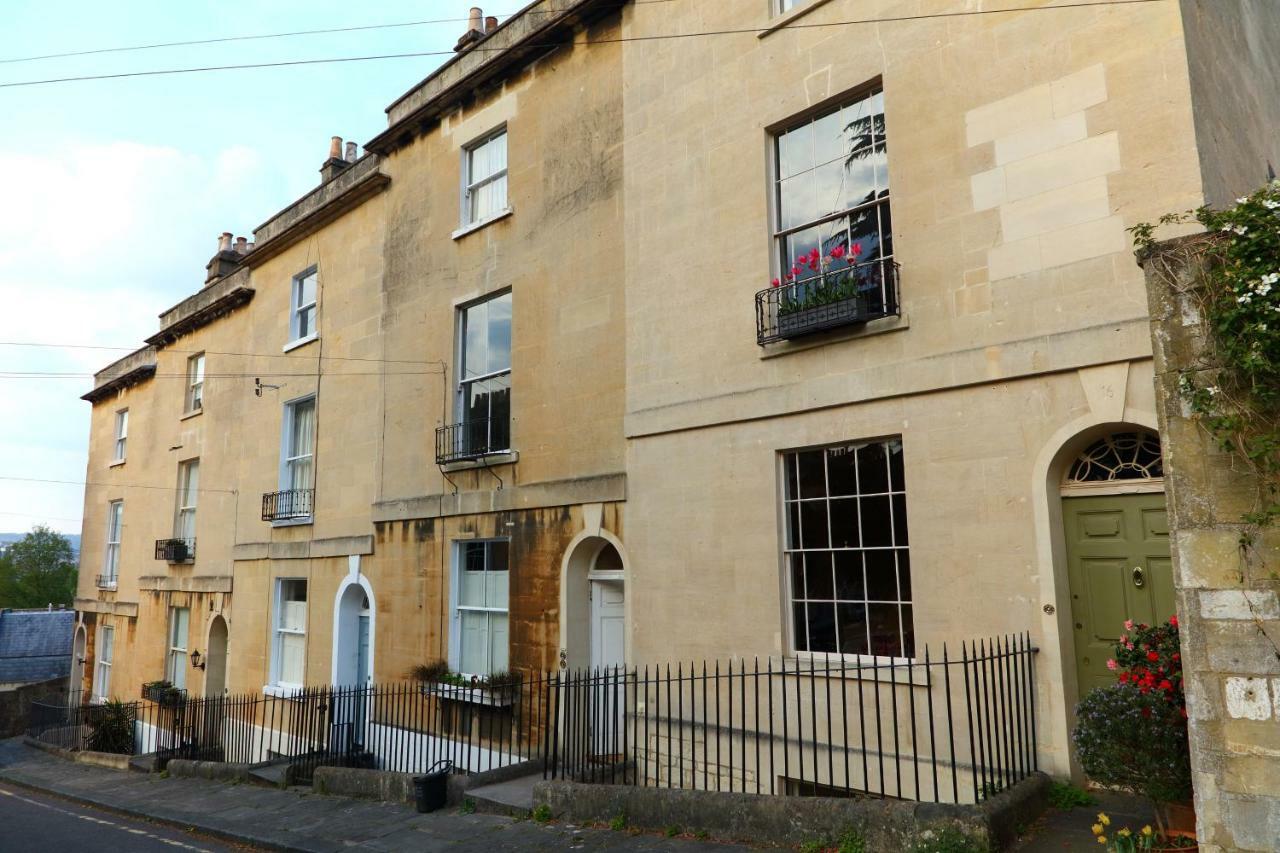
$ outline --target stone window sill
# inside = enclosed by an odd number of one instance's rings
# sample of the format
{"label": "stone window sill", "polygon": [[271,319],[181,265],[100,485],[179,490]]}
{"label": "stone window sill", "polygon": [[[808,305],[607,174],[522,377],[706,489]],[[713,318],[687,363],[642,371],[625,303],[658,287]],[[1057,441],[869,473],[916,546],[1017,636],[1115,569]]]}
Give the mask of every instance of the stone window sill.
{"label": "stone window sill", "polygon": [[314,520],[313,517],[305,517],[307,518],[287,519],[278,520],[270,522],[273,528],[301,526],[313,524]]}
{"label": "stone window sill", "polygon": [[203,409],[201,408],[186,412],[180,417],[180,421],[185,421],[194,418],[203,414]]}
{"label": "stone window sill", "polygon": [[859,339],[906,330],[911,326],[907,314],[897,316],[886,317],[870,321],[859,327],[822,333],[793,341],[780,341],[760,348],[759,358],[763,360],[791,354],[846,341]]}
{"label": "stone window sill", "polygon": [[464,226],[454,231],[451,236],[453,240],[457,240],[471,233],[484,228],[494,223],[502,220],[512,215],[514,211],[512,207],[509,206],[486,218]]}
{"label": "stone window sill", "polygon": [[319,334],[312,334],[301,338],[297,339],[287,344],[282,348],[282,352],[286,353],[318,340]]}
{"label": "stone window sill", "polygon": [[303,687],[295,685],[271,684],[263,686],[262,691],[264,696],[269,696],[279,698],[290,699],[294,698],[303,691]]}
{"label": "stone window sill", "polygon": [[[888,658],[852,657],[833,659],[828,662],[823,655],[813,655],[801,652],[783,658],[785,674],[802,678],[827,678],[837,680],[861,681],[926,687],[930,686],[930,676],[919,661],[895,660],[895,666],[891,672]],[[811,662],[814,669],[812,676],[809,670]]]}
{"label": "stone window sill", "polygon": [[125,465],[127,460],[123,459],[119,459],[113,461],[109,463],[108,468],[116,468]]}
{"label": "stone window sill", "polygon": [[756,34],[762,39],[784,28],[815,10],[832,1],[830,0],[810,0],[807,3],[782,15],[776,19],[765,29]]}

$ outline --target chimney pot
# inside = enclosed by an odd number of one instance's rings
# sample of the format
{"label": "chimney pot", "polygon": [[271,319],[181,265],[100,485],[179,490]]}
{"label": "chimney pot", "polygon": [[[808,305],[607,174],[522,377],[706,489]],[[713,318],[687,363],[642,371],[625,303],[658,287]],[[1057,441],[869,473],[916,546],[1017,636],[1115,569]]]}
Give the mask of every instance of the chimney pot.
{"label": "chimney pot", "polygon": [[332,136],[329,153],[329,159],[341,159],[343,142],[342,137],[338,136]]}
{"label": "chimney pot", "polygon": [[241,236],[236,238],[235,243],[235,251],[239,254],[245,254],[247,250],[247,238]]}
{"label": "chimney pot", "polygon": [[354,162],[357,158],[357,144],[353,141],[347,141],[345,148],[345,159],[349,162]]}
{"label": "chimney pot", "polygon": [[246,246],[246,251],[249,252],[253,251],[255,247],[255,241],[249,241]]}
{"label": "chimney pot", "polygon": [[219,252],[229,251],[231,248],[231,244],[233,235],[229,232],[224,232],[219,236],[218,247]]}
{"label": "chimney pot", "polygon": [[485,18],[485,33],[487,34],[493,32],[498,27],[498,18],[495,16],[489,16]]}
{"label": "chimney pot", "polygon": [[479,7],[471,7],[469,17],[468,30],[483,32],[483,10]]}

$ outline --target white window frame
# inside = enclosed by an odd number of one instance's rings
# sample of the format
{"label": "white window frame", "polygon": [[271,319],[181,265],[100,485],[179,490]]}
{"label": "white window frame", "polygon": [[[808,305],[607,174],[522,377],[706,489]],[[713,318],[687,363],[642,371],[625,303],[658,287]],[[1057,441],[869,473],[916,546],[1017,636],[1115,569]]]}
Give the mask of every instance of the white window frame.
{"label": "white window frame", "polygon": [[[267,687],[290,692],[304,687],[306,664],[306,639],[309,620],[309,605],[311,592],[307,578],[297,577],[280,577],[275,579],[272,609],[271,639],[270,683]],[[301,583],[306,596],[302,629],[283,628],[284,606],[284,592],[286,583]],[[295,682],[283,680],[283,638],[286,635],[303,637],[303,671],[299,680]]]}
{"label": "white window frame", "polygon": [[[289,327],[289,343],[283,348],[287,351],[318,339],[319,335],[318,326],[319,318],[318,305],[320,290],[320,284],[318,276],[318,266],[312,266],[292,277],[291,281]],[[302,302],[305,280],[315,277],[315,294],[313,300],[306,303]],[[307,331],[302,331],[302,316],[309,311],[309,327]]]}
{"label": "white window frame", "polygon": [[[483,677],[494,673],[490,672],[471,673],[462,671],[462,611],[466,611],[490,614],[501,614],[507,618],[508,647],[507,652],[507,669],[510,670],[510,606],[511,594],[510,583],[511,557],[510,538],[500,538],[456,540],[453,544],[453,558],[452,581],[450,585],[450,611],[451,615],[449,651],[449,664],[451,669],[467,677],[476,676]],[[464,605],[459,604],[464,550],[470,544],[488,544],[499,542],[507,544],[507,573],[508,577],[507,604],[505,608]],[[487,659],[491,662],[493,657],[492,640],[488,635],[488,625],[486,620],[486,643],[488,647]],[[490,550],[486,547],[486,569],[487,573]]]}
{"label": "white window frame", "polygon": [[124,503],[123,499],[108,501],[106,538],[103,573],[108,588],[115,588],[118,582],[121,545],[123,526],[123,517]]}
{"label": "white window frame", "polygon": [[[175,515],[174,538],[186,540],[190,543],[196,539],[196,523],[199,487],[199,457],[179,462],[178,483],[178,490]],[[194,473],[194,487],[192,482]]]}
{"label": "white window frame", "polygon": [[[909,565],[910,553],[909,536],[899,543],[896,528],[898,508],[894,498],[901,496],[903,534],[907,533],[905,469],[900,490],[893,487],[891,465],[886,474],[889,491],[861,493],[861,485],[853,495],[831,496],[830,477],[826,454],[833,450],[882,444],[888,447],[895,443],[902,444],[901,435],[880,438],[852,440],[813,447],[790,449],[779,453],[780,516],[782,555],[781,567],[786,597],[784,604],[784,625],[790,653],[798,658],[824,660],[831,658],[872,663],[912,663],[917,659],[912,655],[877,655],[870,647],[870,621],[869,606],[895,604],[899,609],[899,652],[904,650],[907,627],[902,619],[904,606],[911,608],[912,651],[917,652],[921,646],[915,615],[917,603],[916,583]],[[902,565],[895,557],[898,593],[895,601],[869,598],[864,568],[863,598],[833,599],[833,606],[840,601],[852,604],[861,603],[869,609],[865,617],[868,643],[868,654],[801,650],[797,636],[798,626],[794,615],[797,599],[810,600],[796,593],[791,561],[794,554],[843,551],[864,552],[871,550],[901,552],[907,554],[908,566],[906,576],[912,588],[910,598],[903,598],[901,585]],[[891,545],[867,546],[860,518],[858,546],[837,548],[829,542],[829,547],[805,549],[793,538],[789,486],[787,462],[803,452],[824,452],[824,496],[820,498],[798,498],[803,503],[822,501],[826,506],[825,514],[829,536],[832,524],[831,502],[874,497],[888,497]]]}
{"label": "white window frame", "polygon": [[128,421],[129,409],[125,408],[117,411],[115,415],[115,435],[113,464],[119,464],[126,461],[128,430]]}
{"label": "white window frame", "polygon": [[[168,652],[166,658],[166,679],[176,688],[185,690],[189,658],[191,622],[191,607],[170,607]],[[185,612],[185,636],[178,638],[179,612]]]}
{"label": "white window frame", "polygon": [[[470,416],[468,401],[471,386],[506,378],[508,385],[508,410],[505,447],[492,447],[489,453],[505,453],[510,451],[514,442],[511,437],[513,417],[511,406],[512,391],[511,383],[514,342],[514,299],[512,290],[508,289],[487,295],[480,299],[459,307],[457,318],[457,351],[458,379],[455,404],[456,424],[463,425],[475,422]],[[468,376],[469,369],[466,356],[467,346],[468,314],[472,310],[495,301],[509,296],[512,309],[511,329],[508,344],[508,359],[505,367]],[[492,401],[490,401],[489,418],[481,419],[490,421],[489,431],[486,436],[486,446],[492,442]]]}
{"label": "white window frame", "polygon": [[205,353],[198,353],[189,357],[187,361],[187,379],[184,406],[184,414],[192,414],[203,411],[203,390],[206,362]]}
{"label": "white window frame", "polygon": [[[511,212],[508,179],[509,167],[507,139],[507,126],[502,124],[462,148],[461,215],[460,219],[462,232],[476,228],[505,216]],[[473,173],[473,160],[475,153],[501,138],[504,152],[504,167],[481,177],[476,178]],[[481,219],[477,217],[472,202],[475,192],[484,186],[495,183],[500,180],[504,183],[503,204]]]}
{"label": "white window frame", "polygon": [[[100,625],[95,646],[95,665],[92,689],[92,698],[95,703],[105,703],[109,698],[111,669],[114,655],[114,626]],[[112,638],[108,642],[107,637]]]}
{"label": "white window frame", "polygon": [[[318,396],[313,393],[285,402],[282,419],[281,446],[278,482],[280,491],[291,491],[299,488],[314,490],[316,475],[315,467],[318,408]],[[313,410],[312,421],[311,450],[309,454],[295,454],[292,440],[297,407],[310,402]],[[308,485],[300,487],[295,486],[292,475],[293,467],[302,459],[309,459],[311,467],[310,481]],[[279,520],[272,523],[278,526],[309,523],[314,513],[314,504],[311,516]]]}

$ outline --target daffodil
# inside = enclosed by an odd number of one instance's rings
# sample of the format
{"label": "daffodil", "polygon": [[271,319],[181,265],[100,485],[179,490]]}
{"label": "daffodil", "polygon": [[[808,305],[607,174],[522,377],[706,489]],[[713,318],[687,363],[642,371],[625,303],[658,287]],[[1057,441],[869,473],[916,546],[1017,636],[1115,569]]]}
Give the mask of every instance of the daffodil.
{"label": "daffodil", "polygon": [[1095,836],[1103,834],[1104,830],[1103,826],[1100,824],[1094,824],[1092,827],[1092,831]]}
{"label": "daffodil", "polygon": [[1107,844],[1107,839],[1105,835],[1099,835],[1097,838],[1098,843],[1103,844]]}
{"label": "daffodil", "polygon": [[1110,818],[1104,813],[1098,813],[1098,821],[1104,826],[1109,826],[1111,822]]}
{"label": "daffodil", "polygon": [[1120,829],[1117,833],[1117,835],[1128,838],[1132,834],[1130,829],[1126,827],[1127,828]]}

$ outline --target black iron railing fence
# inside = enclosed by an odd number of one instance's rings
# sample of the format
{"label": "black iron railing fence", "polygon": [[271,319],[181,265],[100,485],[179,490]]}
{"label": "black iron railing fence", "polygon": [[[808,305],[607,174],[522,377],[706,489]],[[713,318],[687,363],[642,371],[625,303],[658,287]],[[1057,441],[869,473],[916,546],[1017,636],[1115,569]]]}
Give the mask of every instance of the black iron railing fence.
{"label": "black iron railing fence", "polygon": [[555,676],[553,716],[559,720],[547,761],[547,776],[618,784],[770,794],[801,793],[881,797],[938,802],[978,802],[1037,770],[1034,700],[1034,650],[1027,635],[943,646],[940,658],[926,647],[918,661],[863,663],[818,655],[800,659],[664,665],[636,670],[619,668]]}
{"label": "black iron railing fence", "polygon": [[926,647],[917,661],[867,663],[814,656],[801,659],[684,663],[540,673],[497,688],[413,683],[340,688],[314,687],[283,694],[146,700],[122,706],[129,721],[127,741],[106,736],[118,729],[121,710],[65,698],[33,705],[29,735],[66,748],[88,749],[109,742],[119,751],[242,763],[278,761],[292,765],[295,779],[307,782],[317,766],[352,766],[421,773],[443,758],[459,772],[477,773],[536,759],[545,778],[566,778],[598,783],[771,794],[883,797],[947,803],[977,803],[1037,770],[1034,649],[1026,634],[943,646],[939,655]]}
{"label": "black iron railing fence", "polygon": [[283,521],[309,519],[313,516],[314,489],[293,489],[263,494],[262,503],[262,521]]}
{"label": "black iron railing fence", "polygon": [[757,292],[755,299],[758,344],[763,345],[899,314],[899,266],[890,259],[880,259],[815,274]]}
{"label": "black iron railing fence", "polygon": [[477,419],[436,428],[436,464],[444,464],[481,458],[485,456],[508,452],[510,448],[510,419],[505,418]]}
{"label": "black iron railing fence", "polygon": [[156,540],[155,547],[155,559],[162,560],[172,563],[181,563],[194,560],[196,542],[195,538],[173,538]]}

